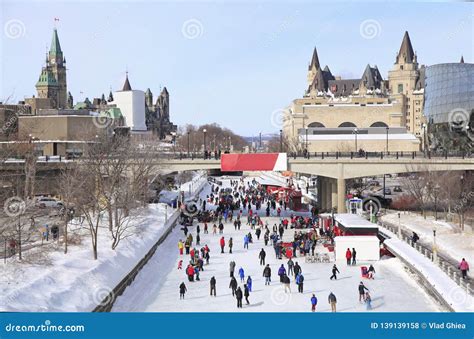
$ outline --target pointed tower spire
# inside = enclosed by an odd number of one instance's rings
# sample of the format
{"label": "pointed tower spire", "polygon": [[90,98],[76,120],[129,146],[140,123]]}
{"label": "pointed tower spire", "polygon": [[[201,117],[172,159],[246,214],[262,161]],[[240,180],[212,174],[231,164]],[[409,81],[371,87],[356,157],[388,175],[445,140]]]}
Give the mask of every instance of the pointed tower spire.
{"label": "pointed tower spire", "polygon": [[463,56],[461,56],[460,63],[464,63],[464,59]]}
{"label": "pointed tower spire", "polygon": [[415,58],[414,52],[408,32],[409,31],[406,31],[403,38],[397,58],[397,62],[398,64],[403,63],[413,63]]}
{"label": "pointed tower spire", "polygon": [[56,28],[54,28],[51,45],[49,53],[51,56],[62,55],[62,52]]}
{"label": "pointed tower spire", "polygon": [[318,56],[316,47],[314,47],[313,53],[312,57],[311,62],[308,69],[310,70],[314,67],[318,70],[320,69],[320,65]]}
{"label": "pointed tower spire", "polygon": [[132,90],[128,77],[128,70],[126,73],[126,77],[125,82],[123,86],[122,91],[130,91]]}

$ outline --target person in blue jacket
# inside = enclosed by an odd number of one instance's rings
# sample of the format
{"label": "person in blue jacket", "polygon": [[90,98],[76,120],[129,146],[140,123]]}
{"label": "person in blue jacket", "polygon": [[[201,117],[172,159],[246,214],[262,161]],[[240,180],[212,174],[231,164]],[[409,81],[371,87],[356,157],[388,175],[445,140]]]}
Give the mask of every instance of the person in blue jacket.
{"label": "person in blue jacket", "polygon": [[283,264],[282,263],[278,271],[278,275],[280,276],[280,282],[283,282],[283,276],[287,275],[286,274],[286,270]]}
{"label": "person in blue jacket", "polygon": [[303,287],[304,277],[301,272],[299,273],[298,274],[296,278],[296,283],[298,286],[298,291],[299,293],[303,293]]}
{"label": "person in blue jacket", "polygon": [[239,276],[242,283],[244,282],[244,276],[245,278],[244,269],[241,267],[239,270]]}
{"label": "person in blue jacket", "polygon": [[244,248],[248,249],[249,241],[248,235],[245,235],[244,238]]}
{"label": "person in blue jacket", "polygon": [[316,297],[314,293],[311,298],[311,304],[312,306],[311,311],[314,312],[315,312],[317,303],[318,302]]}
{"label": "person in blue jacket", "polygon": [[250,276],[248,276],[247,281],[247,286],[250,292],[252,292],[252,280]]}

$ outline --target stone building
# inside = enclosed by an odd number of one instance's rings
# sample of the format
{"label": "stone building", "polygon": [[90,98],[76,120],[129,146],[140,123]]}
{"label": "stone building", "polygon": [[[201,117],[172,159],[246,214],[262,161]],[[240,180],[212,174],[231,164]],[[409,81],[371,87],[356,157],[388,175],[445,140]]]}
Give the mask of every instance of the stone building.
{"label": "stone building", "polygon": [[296,99],[284,110],[282,132],[291,148],[296,149],[306,148],[310,151],[353,151],[355,146],[353,140],[359,135],[359,148],[368,151],[418,151],[420,146],[423,101],[424,79],[424,67],[418,67],[417,58],[413,50],[409,36],[406,31],[394,65],[387,81],[383,78],[377,66],[367,65],[359,79],[343,79],[339,76],[333,75],[328,66],[322,67],[319,60],[318,52],[315,47],[308,69],[307,88],[303,97]]}
{"label": "stone building", "polygon": [[[53,32],[53,35],[49,52],[46,57],[45,64],[42,69],[38,80],[36,84],[37,96],[38,99],[45,99],[46,104],[42,106],[51,106],[43,108],[52,108],[56,109],[73,108],[68,105],[68,98],[66,74],[66,59],[62,53],[56,27]],[[34,104],[34,97],[28,101]]]}

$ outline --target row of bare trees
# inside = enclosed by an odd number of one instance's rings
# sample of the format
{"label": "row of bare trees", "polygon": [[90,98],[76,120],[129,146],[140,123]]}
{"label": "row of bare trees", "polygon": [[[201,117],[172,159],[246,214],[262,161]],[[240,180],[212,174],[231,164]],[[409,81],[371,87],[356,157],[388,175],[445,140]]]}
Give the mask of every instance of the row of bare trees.
{"label": "row of bare trees", "polygon": [[94,260],[98,258],[98,236],[101,231],[103,218],[107,218],[107,229],[111,237],[111,248],[115,250],[121,241],[137,232],[136,222],[133,222],[132,212],[138,208],[145,206],[149,198],[150,177],[153,177],[154,159],[157,155],[149,152],[138,144],[133,143],[127,136],[118,136],[110,137],[104,136],[86,148],[85,154],[79,161],[69,165],[62,171],[60,179],[60,190],[66,213],[64,228],[65,232],[65,252],[67,252],[67,224],[72,214],[83,217],[89,231]]}
{"label": "row of bare trees", "polygon": [[402,181],[403,186],[407,194],[400,199],[405,199],[404,203],[400,201],[394,203],[395,207],[402,208],[407,207],[420,210],[422,215],[426,218],[427,210],[443,212],[447,218],[451,217],[455,215],[458,217],[460,231],[464,230],[465,217],[467,213],[472,213],[474,206],[474,173],[471,171],[430,171],[426,169],[421,170],[417,169],[414,174],[404,177]]}

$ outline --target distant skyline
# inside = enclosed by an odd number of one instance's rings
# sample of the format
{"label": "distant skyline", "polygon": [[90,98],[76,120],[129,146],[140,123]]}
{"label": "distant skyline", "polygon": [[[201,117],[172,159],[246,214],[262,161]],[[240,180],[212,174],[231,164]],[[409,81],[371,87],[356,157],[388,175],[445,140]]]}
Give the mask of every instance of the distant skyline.
{"label": "distant skyline", "polygon": [[150,2],[104,1],[100,2],[18,1],[3,1],[0,5],[0,20],[2,24],[0,101],[12,95],[13,103],[36,94],[35,84],[44,64],[46,49],[50,45],[53,29],[56,24],[62,49],[67,61],[67,84],[76,102],[97,97],[122,88],[127,69],[132,89],[151,89],[155,99],[164,85],[170,92],[170,119],[179,125],[187,123],[202,124],[215,122],[245,136],[278,132],[278,127],[272,125],[272,113],[289,105],[292,100],[302,96],[306,88],[306,73],[313,49],[316,45],[322,67],[328,65],[334,75],[340,75],[344,78],[359,78],[367,64],[377,65],[384,79],[392,67],[404,33],[408,31],[420,64],[458,62],[463,54],[465,62],[473,63],[474,11],[473,3],[406,3],[282,2]]}

